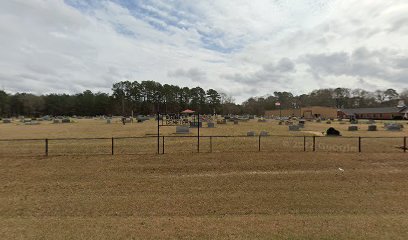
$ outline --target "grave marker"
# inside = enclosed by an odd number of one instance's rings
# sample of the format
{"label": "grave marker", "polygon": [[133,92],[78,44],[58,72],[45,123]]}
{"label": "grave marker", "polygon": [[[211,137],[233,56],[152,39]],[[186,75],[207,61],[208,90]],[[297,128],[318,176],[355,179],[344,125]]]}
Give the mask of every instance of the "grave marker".
{"label": "grave marker", "polygon": [[256,135],[254,131],[249,131],[248,133],[247,131],[247,136],[255,136]]}
{"label": "grave marker", "polygon": [[377,131],[377,126],[375,125],[372,125],[368,126],[368,131]]}
{"label": "grave marker", "polygon": [[269,133],[265,131],[261,131],[260,134],[260,136],[268,136],[269,134]]}
{"label": "grave marker", "polygon": [[300,127],[297,125],[289,125],[289,131],[300,131]]}
{"label": "grave marker", "polygon": [[176,134],[189,134],[190,132],[190,130],[188,126],[176,126]]}

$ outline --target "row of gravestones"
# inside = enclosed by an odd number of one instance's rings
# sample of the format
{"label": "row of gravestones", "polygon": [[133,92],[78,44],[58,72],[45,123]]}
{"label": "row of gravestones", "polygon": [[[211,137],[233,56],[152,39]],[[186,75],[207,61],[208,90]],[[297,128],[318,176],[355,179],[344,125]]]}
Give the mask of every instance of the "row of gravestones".
{"label": "row of gravestones", "polygon": [[[191,126],[176,126],[176,134],[186,134],[190,133],[190,128],[197,128],[197,126],[195,125]],[[214,128],[215,126],[215,124],[211,122],[208,122],[207,125],[208,128]],[[202,122],[200,122],[200,129],[202,126]]]}
{"label": "row of gravestones", "polygon": [[[255,131],[249,131],[248,133],[247,131],[247,136],[256,136],[256,135]],[[260,136],[268,136],[269,134],[269,133],[265,131],[261,131],[259,135]]]}
{"label": "row of gravestones", "polygon": [[66,118],[62,119],[54,119],[53,122],[54,124],[65,123],[72,123],[72,122],[69,118]]}
{"label": "row of gravestones", "polygon": [[[19,121],[25,125],[39,125],[41,121],[42,121],[44,120],[37,119],[33,120],[35,119],[22,119]],[[5,124],[9,124],[12,123],[12,120],[10,119],[4,119],[1,121]]]}
{"label": "row of gravestones", "polygon": [[[388,131],[401,131],[404,126],[402,124],[390,123],[389,125],[387,122],[384,126],[384,128]],[[370,131],[377,131],[377,126],[375,125],[369,125],[367,130]],[[358,126],[349,126],[348,131],[358,131]]]}

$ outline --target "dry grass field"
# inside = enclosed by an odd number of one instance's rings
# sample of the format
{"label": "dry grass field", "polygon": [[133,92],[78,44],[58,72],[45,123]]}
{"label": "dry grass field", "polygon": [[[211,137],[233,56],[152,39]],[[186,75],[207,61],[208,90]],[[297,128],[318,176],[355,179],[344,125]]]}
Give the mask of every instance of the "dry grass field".
{"label": "dry grass field", "polygon": [[[119,137],[140,136],[153,135],[157,134],[157,122],[153,120],[146,121],[142,123],[137,123],[122,125],[119,119],[114,119],[113,124],[107,124],[106,120],[94,119],[74,119],[75,122],[70,124],[54,124],[45,120],[38,125],[25,125],[17,121],[10,124],[6,124],[0,123],[0,139],[14,138],[70,138],[93,137]],[[216,124],[216,128],[206,128],[206,123],[200,130],[201,135],[205,136],[226,135],[230,136],[245,135],[249,131],[254,131],[258,133],[261,131],[267,131],[271,135],[291,135],[300,136],[307,135],[311,136],[315,135],[319,135],[328,128],[332,126],[339,130],[343,136],[392,137],[398,136],[402,137],[408,135],[408,121],[398,121],[406,127],[401,132],[391,132],[387,131],[383,128],[383,124],[390,121],[377,121],[378,131],[374,132],[367,131],[368,125],[360,121],[358,132],[350,132],[346,130],[350,124],[345,121],[343,125],[336,121],[329,124],[323,121],[321,123],[311,122],[306,122],[305,128],[298,132],[288,132],[288,126],[282,125],[278,125],[278,121],[274,120],[269,120],[266,122],[257,122],[257,120],[251,120],[247,122],[239,122],[238,126],[229,121],[226,125]],[[161,127],[161,134],[167,136],[175,135],[175,127]],[[195,135],[197,130],[192,130],[190,135]]]}
{"label": "dry grass field", "polygon": [[7,157],[0,157],[0,239],[199,239],[408,239],[408,158],[404,153],[386,154],[292,153],[262,153],[234,153],[97,156]]}
{"label": "dry grass field", "polygon": [[[408,135],[406,129],[400,132],[387,132],[378,123],[379,132],[366,132],[367,124],[360,124],[358,132],[346,132],[348,125],[335,122],[331,124],[307,122],[304,131],[290,133],[287,126],[279,126],[276,120],[258,124],[256,120],[201,129],[200,154],[196,154],[197,139],[176,136],[174,127],[162,127],[162,134],[165,138],[165,155],[156,155],[156,137],[127,139],[119,137],[143,137],[155,135],[157,126],[155,121],[122,125],[119,121],[109,124],[102,120],[78,120],[70,124],[54,124],[44,121],[40,125],[28,126],[20,123],[0,124],[0,139],[109,138],[115,137],[115,155],[111,156],[111,139],[87,140],[49,140],[49,157],[44,157],[44,140],[12,142],[0,141],[0,218],[0,239],[171,239],[175,238],[196,239],[408,239],[408,156],[395,146],[401,146],[403,137]],[[312,136],[318,136],[331,125],[337,128],[347,137],[400,137],[396,139],[364,139],[362,146],[364,153],[358,155],[356,138],[317,137],[316,153],[312,152]],[[249,131],[268,131],[272,136],[262,138],[261,152],[258,152],[259,137],[211,138],[207,136],[243,136]],[[303,136],[307,136],[305,154]],[[197,133],[192,129],[191,137]],[[281,134],[288,137],[275,137]]]}
{"label": "dry grass field", "polygon": [[[267,131],[272,136],[261,138],[261,151],[273,152],[277,151],[286,152],[302,152],[305,146],[306,151],[312,151],[313,141],[312,136],[318,136],[315,147],[317,152],[358,152],[358,137],[369,137],[362,140],[361,147],[363,152],[402,152],[404,137],[408,136],[407,127],[398,132],[386,131],[383,127],[384,122],[377,122],[378,132],[367,132],[368,124],[360,123],[358,132],[351,132],[347,131],[349,123],[334,122],[331,124],[311,122],[307,122],[305,128],[297,132],[288,132],[288,126],[278,125],[278,121],[270,120],[264,123],[253,120],[247,122],[239,122],[238,126],[230,122],[225,125],[216,125],[216,128],[208,128],[204,126],[200,131],[200,135],[205,137],[200,139],[200,152],[241,152],[258,151],[258,137],[241,137],[229,138],[215,137],[211,139],[207,136],[246,136],[247,131],[255,131],[257,135],[262,131]],[[0,139],[24,139],[87,138],[110,138],[115,137],[115,154],[152,154],[157,152],[157,139],[153,137],[157,132],[157,122],[152,120],[141,123],[137,123],[122,125],[118,118],[111,124],[107,124],[105,120],[95,119],[76,119],[74,123],[66,124],[55,124],[43,121],[40,125],[25,125],[17,121],[11,124],[0,124]],[[49,140],[49,155],[106,154],[111,154],[111,139],[99,139],[95,140]],[[175,134],[175,127],[161,127],[161,135],[165,137],[165,153],[191,153],[197,151],[197,138],[188,138]],[[0,142],[0,156],[21,155],[25,156],[44,155],[45,149],[44,139],[35,141]],[[344,138],[321,137],[323,132],[332,126],[341,131]],[[197,129],[191,129],[189,136],[196,136]],[[121,137],[142,137],[130,139],[118,139]],[[302,136],[308,136],[305,141]],[[403,125],[408,126],[404,120]],[[378,139],[370,137],[383,137]],[[162,138],[159,145],[162,146]]]}

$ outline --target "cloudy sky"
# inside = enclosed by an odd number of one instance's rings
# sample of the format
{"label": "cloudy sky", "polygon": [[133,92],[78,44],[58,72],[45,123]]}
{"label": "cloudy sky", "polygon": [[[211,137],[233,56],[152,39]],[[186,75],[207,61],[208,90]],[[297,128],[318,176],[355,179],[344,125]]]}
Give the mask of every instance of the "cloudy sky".
{"label": "cloudy sky", "polygon": [[39,94],[57,92],[77,93],[86,89],[109,92],[113,83],[123,80],[153,80],[163,83],[192,87],[213,88],[231,95],[239,102],[249,97],[269,94],[275,91],[291,91],[297,94],[306,93],[316,88],[339,87],[360,88],[371,90],[382,88],[395,88],[399,90],[408,86],[408,1],[404,0],[202,0],[64,0],[2,0],[0,4],[0,87],[9,92],[30,92]]}

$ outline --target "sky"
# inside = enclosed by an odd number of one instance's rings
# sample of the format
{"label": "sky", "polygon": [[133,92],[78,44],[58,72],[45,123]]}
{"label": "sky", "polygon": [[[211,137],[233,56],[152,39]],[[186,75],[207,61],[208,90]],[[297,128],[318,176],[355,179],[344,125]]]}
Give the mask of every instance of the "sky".
{"label": "sky", "polygon": [[0,0],[0,87],[10,93],[29,92],[37,94],[58,93],[77,93],[86,90],[110,92],[113,83],[126,80],[133,81],[153,80],[165,84],[193,87],[212,88],[234,97],[237,102],[242,102],[250,97],[271,94],[275,91],[289,91],[295,94],[309,93],[313,89],[343,87],[370,90],[393,88],[400,90],[408,87],[408,1],[403,0],[224,0],[52,0]]}

